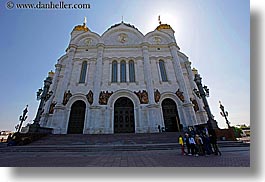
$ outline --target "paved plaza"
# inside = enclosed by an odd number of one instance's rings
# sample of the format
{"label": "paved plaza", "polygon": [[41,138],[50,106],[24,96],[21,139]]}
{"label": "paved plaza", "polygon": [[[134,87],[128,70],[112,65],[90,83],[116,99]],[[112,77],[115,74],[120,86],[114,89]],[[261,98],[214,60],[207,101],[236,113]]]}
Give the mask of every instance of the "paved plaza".
{"label": "paved plaza", "polygon": [[182,156],[180,153],[180,149],[168,150],[152,150],[130,151],[102,151],[80,152],[62,152],[64,151],[56,152],[0,152],[0,166],[3,167],[250,167],[250,147],[225,147],[219,149],[223,152],[221,156],[209,155],[211,156],[201,156],[197,157],[193,156]]}

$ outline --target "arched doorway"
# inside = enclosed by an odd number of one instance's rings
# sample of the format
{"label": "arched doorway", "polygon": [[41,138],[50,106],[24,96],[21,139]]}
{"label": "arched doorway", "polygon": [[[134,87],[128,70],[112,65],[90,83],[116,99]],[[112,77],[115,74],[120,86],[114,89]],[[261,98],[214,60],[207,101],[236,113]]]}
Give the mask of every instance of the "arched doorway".
{"label": "arched doorway", "polygon": [[180,123],[178,114],[177,109],[175,102],[171,99],[167,98],[162,101],[163,119],[164,119],[165,129],[166,132],[172,132],[181,131],[182,129],[182,125]]}
{"label": "arched doorway", "polygon": [[84,101],[79,100],[79,101],[74,102],[71,107],[71,110],[69,120],[68,128],[67,133],[70,134],[83,134],[84,124],[85,115],[86,105]]}
{"label": "arched doorway", "polygon": [[134,109],[134,105],[132,101],[129,99],[125,97],[118,98],[114,105],[114,133],[134,133],[135,131]]}

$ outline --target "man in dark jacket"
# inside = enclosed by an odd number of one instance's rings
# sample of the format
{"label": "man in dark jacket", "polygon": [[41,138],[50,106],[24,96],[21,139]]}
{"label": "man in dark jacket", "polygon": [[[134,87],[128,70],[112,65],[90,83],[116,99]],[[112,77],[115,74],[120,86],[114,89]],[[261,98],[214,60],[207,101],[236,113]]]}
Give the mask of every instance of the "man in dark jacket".
{"label": "man in dark jacket", "polygon": [[188,156],[189,155],[191,155],[191,146],[189,142],[189,134],[187,133],[185,133],[184,141],[187,147]]}
{"label": "man in dark jacket", "polygon": [[214,150],[214,154],[216,155],[220,154],[218,155],[221,155],[221,153],[217,145],[217,137],[214,135],[210,135],[210,143],[211,143]]}

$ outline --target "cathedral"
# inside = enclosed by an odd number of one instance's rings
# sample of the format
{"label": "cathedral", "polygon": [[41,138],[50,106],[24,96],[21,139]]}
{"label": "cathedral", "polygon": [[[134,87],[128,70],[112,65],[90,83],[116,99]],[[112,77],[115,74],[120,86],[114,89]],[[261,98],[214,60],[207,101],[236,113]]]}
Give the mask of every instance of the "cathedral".
{"label": "cathedral", "polygon": [[104,134],[127,133],[156,133],[160,129],[167,132],[182,131],[186,129],[190,126],[202,125],[207,123],[207,114],[203,108],[203,104],[201,99],[197,97],[193,90],[197,87],[194,81],[194,70],[191,69],[191,63],[186,55],[180,51],[174,36],[174,31],[170,25],[159,23],[156,29],[144,35],[133,25],[123,22],[113,25],[101,35],[91,31],[85,21],[82,25],[78,25],[74,27],[71,33],[71,38],[65,54],[57,60],[50,89],[53,93],[50,98],[46,101],[41,116],[40,125],[43,127],[52,128],[54,134]]}

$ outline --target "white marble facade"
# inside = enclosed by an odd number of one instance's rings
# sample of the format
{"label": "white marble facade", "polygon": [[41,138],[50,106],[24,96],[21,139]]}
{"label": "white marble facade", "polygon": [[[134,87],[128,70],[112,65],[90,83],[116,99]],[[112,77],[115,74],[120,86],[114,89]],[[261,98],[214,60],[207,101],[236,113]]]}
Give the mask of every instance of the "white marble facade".
{"label": "white marble facade", "polygon": [[[73,108],[73,104],[80,100],[84,105],[84,113],[82,129],[82,134],[95,134],[102,133],[104,134],[115,133],[115,121],[115,102],[120,98],[126,98],[133,102],[131,119],[133,130],[130,132],[141,133],[151,133],[158,132],[158,125],[167,128],[164,118],[162,103],[165,99],[173,101],[176,107],[179,125],[183,128],[206,123],[207,116],[202,106],[202,101],[192,91],[196,87],[193,73],[191,69],[191,63],[186,55],[181,52],[176,42],[174,35],[174,31],[169,25],[161,24],[154,30],[144,35],[136,28],[129,24],[122,22],[113,26],[106,31],[101,36],[96,33],[90,31],[85,24],[76,26],[71,33],[71,39],[65,55],[60,58],[55,66],[56,68],[51,89],[54,93],[45,104],[44,110],[41,120],[41,126],[53,128],[53,133],[58,134],[65,134],[69,133],[70,122],[74,122],[70,115]],[[135,94],[140,91],[145,91],[148,95],[148,100],[143,100]],[[134,79],[130,80],[129,65],[130,60],[134,65],[134,71],[132,72]],[[116,80],[113,82],[113,62],[117,62],[116,73]],[[84,61],[86,64],[86,71],[81,82],[82,69]],[[69,91],[72,96],[65,102],[65,93]],[[103,102],[101,92],[110,93]],[[197,101],[197,109],[195,109],[190,99]],[[164,62],[164,70],[160,67],[160,61]],[[154,94],[157,89],[159,93],[156,99]],[[87,95],[89,92],[93,94],[89,100]],[[163,70],[167,79],[163,78]],[[123,74],[121,69],[127,69]],[[175,93],[178,91],[181,93],[179,96]],[[120,78],[122,73],[124,78]]]}

